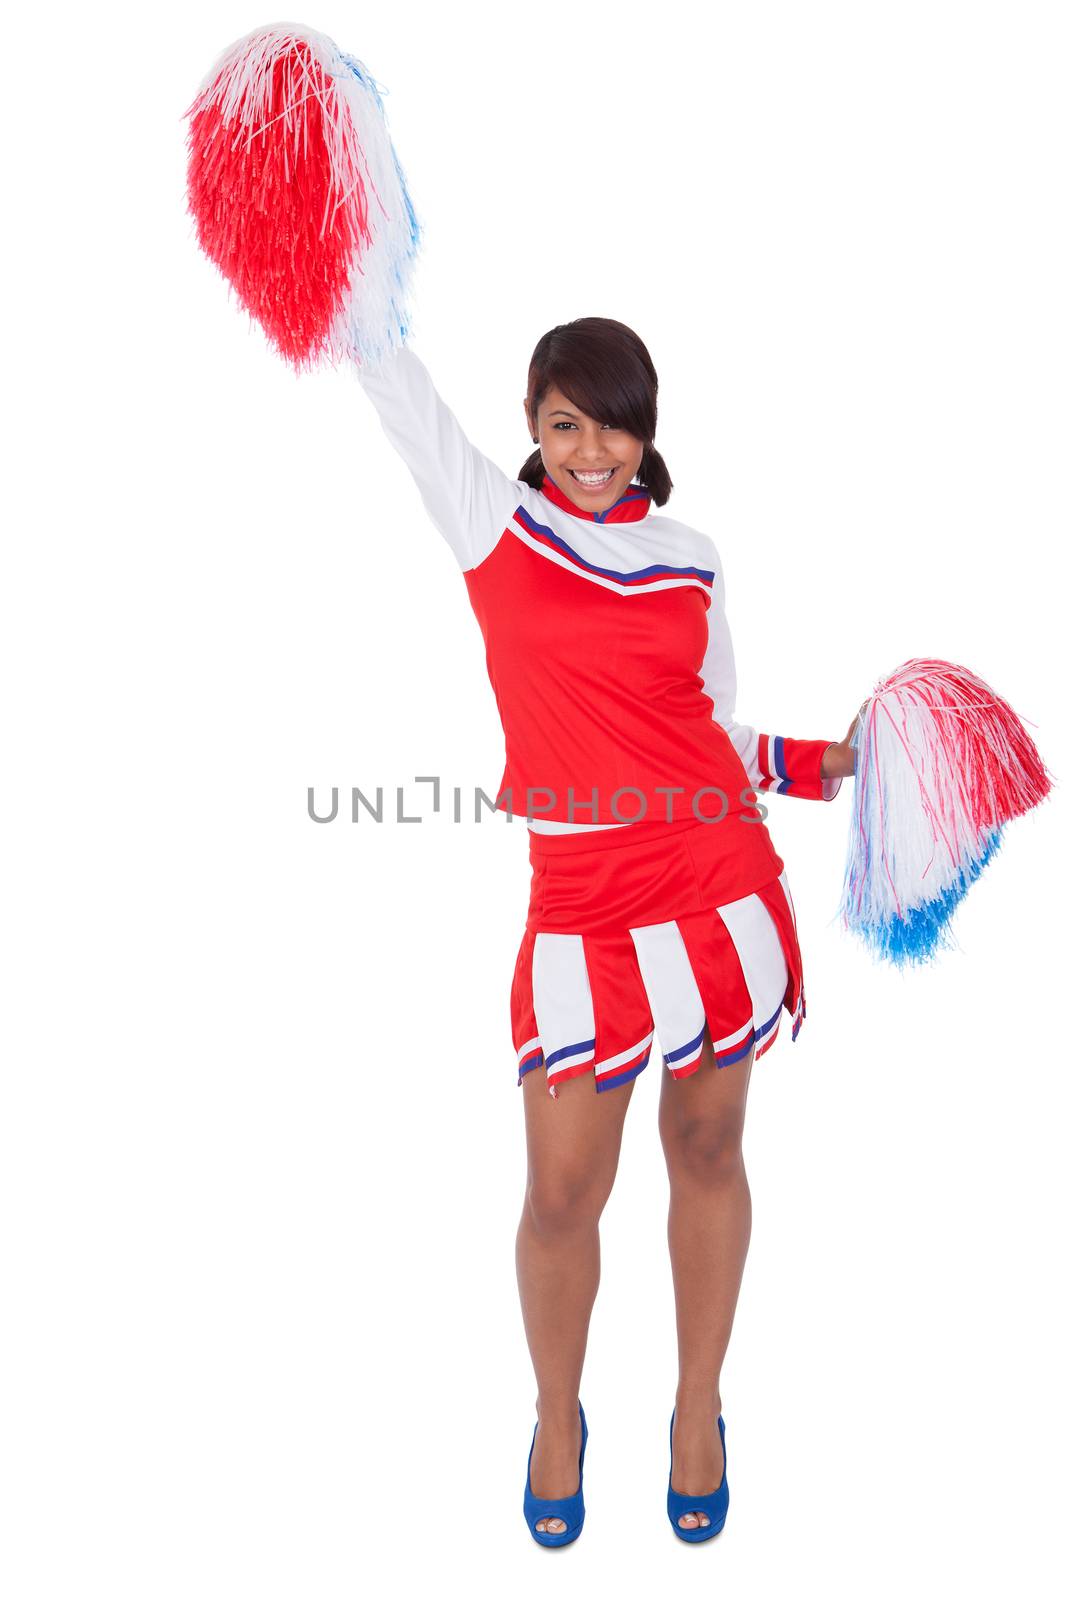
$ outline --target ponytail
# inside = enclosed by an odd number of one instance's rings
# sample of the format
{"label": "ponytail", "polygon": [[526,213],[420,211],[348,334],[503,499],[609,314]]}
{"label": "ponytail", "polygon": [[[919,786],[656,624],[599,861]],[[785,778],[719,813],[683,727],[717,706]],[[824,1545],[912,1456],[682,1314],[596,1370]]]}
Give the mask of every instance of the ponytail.
{"label": "ponytail", "polygon": [[518,481],[523,482],[538,490],[542,489],[545,475],[543,462],[539,448],[535,448],[523,464],[518,475]]}
{"label": "ponytail", "polygon": [[645,451],[636,481],[648,488],[652,499],[657,506],[662,506],[669,498],[673,487],[673,483],[663,457],[653,445],[646,445]]}

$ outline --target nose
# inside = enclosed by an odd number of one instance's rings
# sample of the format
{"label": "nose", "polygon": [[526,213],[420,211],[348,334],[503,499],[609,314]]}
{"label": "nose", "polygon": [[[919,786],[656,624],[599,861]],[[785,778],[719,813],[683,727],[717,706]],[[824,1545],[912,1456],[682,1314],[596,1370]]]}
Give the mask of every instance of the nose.
{"label": "nose", "polygon": [[606,463],[607,455],[602,439],[598,436],[585,437],[577,443],[574,452],[576,459],[583,463],[587,463],[590,470],[596,470],[598,465]]}

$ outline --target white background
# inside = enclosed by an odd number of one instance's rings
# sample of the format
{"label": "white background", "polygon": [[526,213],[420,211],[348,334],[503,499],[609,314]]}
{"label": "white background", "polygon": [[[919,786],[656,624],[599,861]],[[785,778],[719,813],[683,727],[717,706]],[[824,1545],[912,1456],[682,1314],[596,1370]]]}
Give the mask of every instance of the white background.
{"label": "white background", "polygon": [[[956,920],[961,950],[907,976],[876,966],[834,924],[852,791],[828,806],[771,798],[769,824],[797,901],[810,1012],[796,1045],[784,1033],[755,1072],[746,1143],[756,1225],[723,1387],[733,1505],[725,1537],[697,1552],[673,1539],[664,1513],[675,1354],[654,1057],[634,1091],[618,1180],[603,1221],[603,1273],[581,1393],[590,1423],[584,1536],[564,1555],[534,1546],[520,1510],[536,1398],[513,1277],[526,1156],[507,1005],[530,879],[522,823],[312,824],[306,789],[410,786],[416,773],[495,793],[504,746],[460,571],[349,373],[292,377],[198,253],[184,205],[183,111],[219,50],[272,15],[189,0],[180,7],[57,7],[9,36],[6,106],[8,494],[3,580],[4,742],[3,1438],[6,1590],[14,1596],[341,1597],[357,1592],[648,1592],[836,1596],[1050,1594],[1057,1585],[1063,1482],[1061,797],[1016,823]],[[662,382],[659,442],[677,486],[668,513],[712,533],[728,571],[742,720],[800,737],[840,738],[876,679],[915,653],[963,661],[1013,702],[1056,776],[1065,770],[1062,698],[1065,312],[1063,10],[1035,4],[681,4],[328,6],[306,17],[376,73],[424,232],[412,341],[474,441],[515,474],[529,449],[520,404],[534,342],[552,324],[591,313],[623,319],[647,341]]]}

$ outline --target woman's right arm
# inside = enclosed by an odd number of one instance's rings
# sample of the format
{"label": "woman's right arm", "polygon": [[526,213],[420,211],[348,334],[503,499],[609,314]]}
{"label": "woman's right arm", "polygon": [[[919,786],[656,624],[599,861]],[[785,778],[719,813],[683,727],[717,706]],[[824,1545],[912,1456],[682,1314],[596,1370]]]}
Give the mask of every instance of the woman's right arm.
{"label": "woman's right arm", "polygon": [[389,356],[377,370],[356,369],[360,384],[377,410],[384,431],[412,473],[430,517],[449,544],[464,572],[478,566],[495,546],[528,489],[508,476],[470,443],[456,419],[437,392],[425,366],[406,345]]}

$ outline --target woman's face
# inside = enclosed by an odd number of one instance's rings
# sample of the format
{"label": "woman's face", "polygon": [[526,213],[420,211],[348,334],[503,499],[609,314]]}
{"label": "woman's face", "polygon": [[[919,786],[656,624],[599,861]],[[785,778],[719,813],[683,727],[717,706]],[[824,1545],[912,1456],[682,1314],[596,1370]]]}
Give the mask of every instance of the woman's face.
{"label": "woman's face", "polygon": [[606,510],[622,495],[639,470],[644,452],[642,441],[621,428],[596,421],[579,410],[562,391],[553,386],[549,388],[534,418],[527,407],[527,419],[538,441],[546,472],[558,488],[584,510],[597,511]]}

